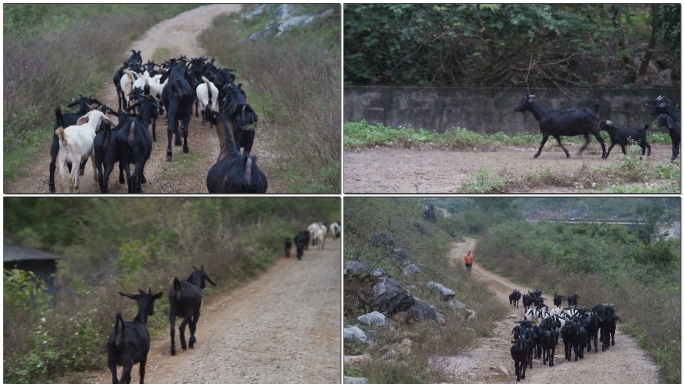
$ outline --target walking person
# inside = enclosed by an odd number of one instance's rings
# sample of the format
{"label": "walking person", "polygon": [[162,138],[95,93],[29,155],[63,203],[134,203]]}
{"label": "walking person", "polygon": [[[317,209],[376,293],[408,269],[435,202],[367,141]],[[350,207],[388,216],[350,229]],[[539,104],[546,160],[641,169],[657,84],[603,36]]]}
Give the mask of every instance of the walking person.
{"label": "walking person", "polygon": [[474,263],[474,258],[470,251],[468,251],[463,260],[468,273],[470,273],[472,268],[472,266]]}

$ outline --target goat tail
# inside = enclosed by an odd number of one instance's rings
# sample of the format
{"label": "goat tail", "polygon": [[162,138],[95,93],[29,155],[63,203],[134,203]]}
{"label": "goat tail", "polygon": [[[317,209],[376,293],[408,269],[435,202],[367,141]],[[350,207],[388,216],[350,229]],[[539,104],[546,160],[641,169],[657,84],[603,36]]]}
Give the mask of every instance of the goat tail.
{"label": "goat tail", "polygon": [[212,93],[211,84],[209,80],[204,76],[201,76],[201,77],[205,84],[207,89],[208,99],[208,104],[206,105],[211,106],[212,104]]}
{"label": "goat tail", "polygon": [[115,331],[114,344],[118,347],[122,346],[123,344],[124,326],[124,321],[122,317],[120,312],[117,312],[116,316]]}
{"label": "goat tail", "polygon": [[64,130],[65,129],[61,126],[59,126],[55,132],[59,140],[60,145],[66,148],[67,146],[67,142]]}
{"label": "goat tail", "polygon": [[132,121],[130,125],[128,134],[127,139],[128,144],[132,146],[134,144],[135,140],[135,121]]}
{"label": "goat tail", "polygon": [[173,286],[176,293],[176,297],[179,301],[181,299],[182,293],[181,289],[182,289],[180,281],[176,278],[178,277],[174,277],[174,279]]}
{"label": "goat tail", "polygon": [[250,185],[251,185],[252,175],[252,160],[249,156],[246,161],[245,167],[244,182],[245,184]]}

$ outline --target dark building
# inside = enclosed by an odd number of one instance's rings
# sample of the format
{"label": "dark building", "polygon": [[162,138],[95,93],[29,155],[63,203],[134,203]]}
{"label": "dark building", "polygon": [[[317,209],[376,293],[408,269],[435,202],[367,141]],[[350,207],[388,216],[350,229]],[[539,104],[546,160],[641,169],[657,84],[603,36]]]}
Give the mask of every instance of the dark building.
{"label": "dark building", "polygon": [[56,272],[56,263],[62,256],[54,254],[37,249],[22,247],[6,243],[3,243],[3,260],[5,269],[19,269],[33,272],[37,276],[41,278],[45,281],[48,293],[55,294],[54,275]]}

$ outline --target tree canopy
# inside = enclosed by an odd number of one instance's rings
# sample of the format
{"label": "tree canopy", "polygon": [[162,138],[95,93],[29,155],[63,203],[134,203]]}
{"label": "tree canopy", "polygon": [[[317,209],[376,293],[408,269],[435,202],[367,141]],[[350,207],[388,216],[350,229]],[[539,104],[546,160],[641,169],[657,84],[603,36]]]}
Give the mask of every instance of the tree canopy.
{"label": "tree canopy", "polygon": [[[679,45],[679,4],[664,6],[621,4],[346,4],[344,11],[345,37],[345,83],[356,85],[381,85],[551,87],[636,84],[647,80],[638,71],[645,61],[657,61],[658,66],[672,68],[675,77],[679,77],[680,50]],[[657,44],[651,48],[651,42],[657,35]]]}

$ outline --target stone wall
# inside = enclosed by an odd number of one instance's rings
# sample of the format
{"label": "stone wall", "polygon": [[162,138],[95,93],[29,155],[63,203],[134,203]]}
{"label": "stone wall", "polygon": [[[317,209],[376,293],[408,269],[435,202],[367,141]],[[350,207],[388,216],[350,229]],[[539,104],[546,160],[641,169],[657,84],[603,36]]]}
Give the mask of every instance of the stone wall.
{"label": "stone wall", "polygon": [[[380,123],[392,127],[406,127],[423,128],[431,131],[444,132],[448,129],[457,127],[488,134],[503,132],[508,135],[524,132],[531,133],[539,133],[538,123],[530,112],[524,114],[513,111],[514,107],[522,97],[524,89],[514,88],[431,88],[387,86],[344,86],[344,121],[358,122],[364,119],[370,123]],[[536,89],[532,91],[539,103],[548,108],[594,107],[597,103],[601,106],[599,110],[601,120],[610,119],[619,127],[641,126],[654,122],[655,118],[648,115],[649,106],[644,106],[659,95],[666,95],[673,106],[680,107],[681,93],[680,88],[634,89],[583,89],[567,89],[565,94],[559,89]]]}

